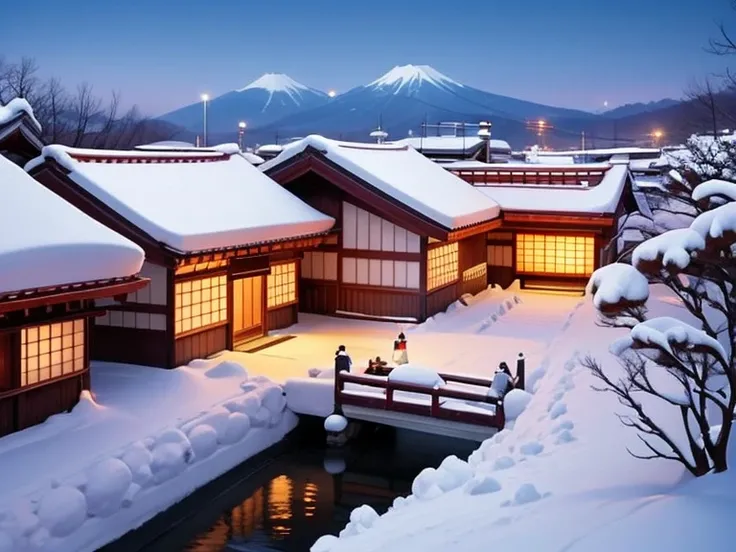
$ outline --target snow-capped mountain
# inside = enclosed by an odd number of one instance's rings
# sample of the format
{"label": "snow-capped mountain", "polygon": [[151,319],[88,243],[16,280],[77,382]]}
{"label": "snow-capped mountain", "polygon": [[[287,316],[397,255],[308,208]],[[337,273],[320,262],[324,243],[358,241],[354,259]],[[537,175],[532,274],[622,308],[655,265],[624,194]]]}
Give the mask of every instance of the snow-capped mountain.
{"label": "snow-capped mountain", "polygon": [[667,98],[657,101],[653,101],[646,103],[636,103],[626,104],[603,112],[602,115],[608,118],[619,118],[637,115],[644,113],[648,113],[675,106],[681,103],[680,101]]}
{"label": "snow-capped mountain", "polygon": [[267,135],[302,135],[318,133],[352,139],[366,140],[370,131],[380,123],[389,133],[390,138],[404,138],[410,129],[417,133],[423,121],[459,121],[476,122],[486,119],[492,120],[494,135],[514,140],[511,135],[529,137],[525,127],[525,120],[543,118],[551,122],[559,120],[588,120],[596,116],[584,112],[547,106],[490,93],[464,85],[426,65],[405,65],[395,67],[379,78],[366,85],[355,88],[316,108],[299,112],[268,125],[262,129]]}
{"label": "snow-capped mountain", "polygon": [[[265,125],[298,112],[314,108],[325,104],[331,99],[324,92],[308,87],[283,74],[267,73],[245,86],[222,95],[210,100],[207,105],[208,133],[235,132],[239,121],[245,121],[249,128]],[[178,125],[195,132],[200,132],[203,127],[203,102],[197,102],[161,116],[159,119]]]}

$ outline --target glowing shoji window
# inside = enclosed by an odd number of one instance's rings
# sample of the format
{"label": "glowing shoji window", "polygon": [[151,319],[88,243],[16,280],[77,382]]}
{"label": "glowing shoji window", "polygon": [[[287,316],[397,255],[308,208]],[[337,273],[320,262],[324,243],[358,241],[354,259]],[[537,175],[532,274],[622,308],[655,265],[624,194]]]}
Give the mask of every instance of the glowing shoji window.
{"label": "glowing shoji window", "polygon": [[21,332],[21,386],[28,386],[65,375],[85,370],[85,323],[83,319],[25,328]]}
{"label": "glowing shoji window", "polygon": [[458,243],[455,242],[428,250],[427,277],[427,289],[431,290],[456,281],[458,277]]}
{"label": "glowing shoji window", "polygon": [[296,302],[296,262],[282,264],[271,266],[271,274],[268,275],[267,282],[267,307],[271,308]]}
{"label": "glowing shoji window", "polygon": [[223,275],[176,283],[175,288],[175,334],[179,334],[218,323],[227,321],[227,277]]}
{"label": "glowing shoji window", "polygon": [[574,236],[527,234],[518,234],[516,244],[516,264],[517,272],[524,273],[532,273],[587,276],[593,272],[595,264],[595,253],[594,236]]}

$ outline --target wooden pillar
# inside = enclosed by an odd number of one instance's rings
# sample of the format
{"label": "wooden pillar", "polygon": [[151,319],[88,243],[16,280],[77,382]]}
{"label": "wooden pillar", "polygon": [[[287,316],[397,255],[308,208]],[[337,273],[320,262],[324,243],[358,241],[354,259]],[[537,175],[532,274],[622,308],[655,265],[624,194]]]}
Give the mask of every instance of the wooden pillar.
{"label": "wooden pillar", "polygon": [[418,320],[420,323],[425,321],[427,318],[427,282],[428,252],[428,240],[427,236],[420,236],[420,264],[419,269],[420,283],[419,287],[420,299],[420,310]]}
{"label": "wooden pillar", "polygon": [[525,358],[523,353],[519,353],[517,360],[517,364],[516,373],[517,381],[516,388],[521,389],[525,389]]}
{"label": "wooden pillar", "polygon": [[166,368],[176,368],[176,345],[175,322],[176,315],[175,311],[176,307],[175,280],[175,268],[171,267],[167,267],[166,274],[166,313],[166,346],[167,350],[166,359]]}

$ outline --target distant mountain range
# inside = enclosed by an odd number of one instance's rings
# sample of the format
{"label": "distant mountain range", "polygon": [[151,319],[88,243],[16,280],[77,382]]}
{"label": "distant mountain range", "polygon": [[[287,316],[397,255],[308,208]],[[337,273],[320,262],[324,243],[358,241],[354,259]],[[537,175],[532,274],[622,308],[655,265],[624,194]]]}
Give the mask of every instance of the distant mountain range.
{"label": "distant mountain range", "polygon": [[645,103],[637,103],[627,104],[605,111],[602,115],[609,118],[621,118],[655,111],[671,107],[679,104],[682,102],[668,98],[662,100]]}
{"label": "distant mountain range", "polygon": [[[491,93],[462,84],[426,65],[396,66],[378,79],[334,97],[299,83],[284,74],[266,74],[242,88],[224,94],[208,101],[207,112],[209,142],[235,140],[239,120],[247,122],[246,143],[272,143],[277,140],[314,133],[349,140],[367,141],[371,131],[380,126],[389,133],[389,139],[405,138],[411,131],[416,135],[422,132],[422,123],[492,121],[492,136],[507,140],[514,147],[521,147],[542,141],[553,148],[579,145],[585,132],[588,144],[611,145],[645,141],[651,129],[644,131],[632,121],[640,116],[651,122],[653,114],[677,108],[681,103],[667,98],[658,102],[629,104],[598,114],[540,104]],[[203,104],[199,102],[162,115],[159,119],[186,129],[182,135],[190,139],[203,130]],[[542,136],[538,131],[539,120],[544,121]]]}

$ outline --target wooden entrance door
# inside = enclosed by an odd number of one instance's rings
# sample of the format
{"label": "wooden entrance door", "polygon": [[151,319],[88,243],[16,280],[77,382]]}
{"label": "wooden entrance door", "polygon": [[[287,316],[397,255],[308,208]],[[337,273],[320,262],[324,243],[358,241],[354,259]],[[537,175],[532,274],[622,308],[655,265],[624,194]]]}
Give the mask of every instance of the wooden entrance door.
{"label": "wooden entrance door", "polygon": [[[17,355],[13,355],[15,342],[13,334],[9,333],[0,333],[0,393],[11,390],[16,386],[19,379],[19,374],[13,373],[19,369],[13,360],[17,360]],[[17,430],[16,408],[15,408],[17,397],[7,397],[3,399],[0,397],[0,437]]]}
{"label": "wooden entrance door", "polygon": [[259,276],[233,280],[233,341],[234,345],[250,339],[264,336],[264,303],[263,299],[264,291],[264,276]]}

